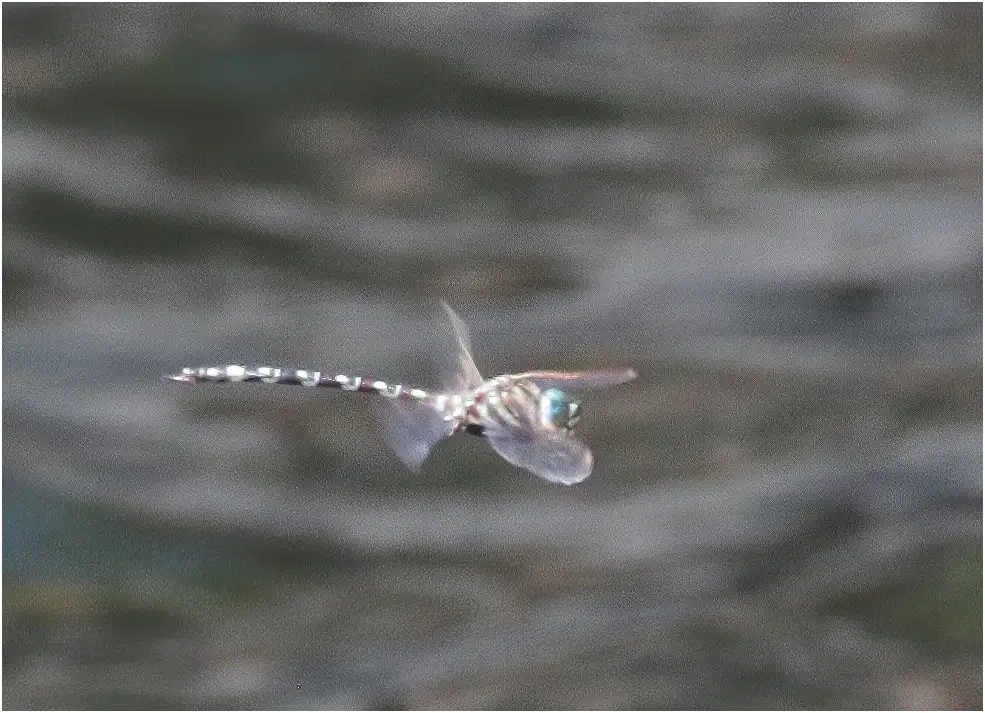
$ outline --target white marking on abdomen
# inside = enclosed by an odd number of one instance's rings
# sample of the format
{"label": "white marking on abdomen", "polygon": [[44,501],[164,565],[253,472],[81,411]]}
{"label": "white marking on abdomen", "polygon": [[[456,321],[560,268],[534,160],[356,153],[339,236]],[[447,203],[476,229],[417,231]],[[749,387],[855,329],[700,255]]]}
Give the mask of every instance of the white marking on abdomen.
{"label": "white marking on abdomen", "polygon": [[356,391],[360,388],[362,381],[362,377],[354,377],[350,380],[347,376],[341,375],[336,377],[340,382],[340,389],[351,391]]}
{"label": "white marking on abdomen", "polygon": [[240,381],[244,379],[246,375],[246,370],[244,367],[236,365],[231,365],[226,368],[226,374],[231,381]]}
{"label": "white marking on abdomen", "polygon": [[306,370],[297,370],[297,376],[304,386],[316,386],[321,378],[321,371],[314,371],[310,373]]}
{"label": "white marking on abdomen", "polygon": [[273,384],[277,383],[281,375],[281,368],[265,367],[258,367],[257,372],[261,379],[264,383]]}

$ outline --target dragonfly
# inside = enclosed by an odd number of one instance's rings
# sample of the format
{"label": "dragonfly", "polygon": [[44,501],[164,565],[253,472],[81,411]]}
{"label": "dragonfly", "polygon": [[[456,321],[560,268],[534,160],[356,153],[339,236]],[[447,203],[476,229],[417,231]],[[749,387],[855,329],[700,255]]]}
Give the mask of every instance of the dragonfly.
{"label": "dragonfly", "polygon": [[539,370],[484,378],[473,361],[468,327],[446,302],[441,303],[451,325],[457,349],[443,389],[435,391],[363,377],[313,370],[265,366],[248,367],[239,365],[188,367],[164,379],[184,384],[219,382],[253,382],[327,388],[377,395],[377,409],[387,443],[408,468],[418,472],[435,444],[459,432],[484,437],[503,459],[552,483],[571,485],[584,481],[594,468],[592,450],[572,433],[582,415],[581,403],[568,393],[614,386],[632,381],[637,375],[632,368],[573,371]]}

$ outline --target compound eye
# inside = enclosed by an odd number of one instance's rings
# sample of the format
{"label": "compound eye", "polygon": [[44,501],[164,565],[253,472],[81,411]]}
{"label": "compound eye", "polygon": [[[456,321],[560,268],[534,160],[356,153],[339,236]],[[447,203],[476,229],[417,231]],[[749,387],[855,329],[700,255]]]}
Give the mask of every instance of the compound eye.
{"label": "compound eye", "polygon": [[551,425],[557,428],[565,429],[570,427],[569,423],[571,411],[569,402],[564,393],[556,389],[549,389],[542,394],[541,399],[541,417],[543,422]]}

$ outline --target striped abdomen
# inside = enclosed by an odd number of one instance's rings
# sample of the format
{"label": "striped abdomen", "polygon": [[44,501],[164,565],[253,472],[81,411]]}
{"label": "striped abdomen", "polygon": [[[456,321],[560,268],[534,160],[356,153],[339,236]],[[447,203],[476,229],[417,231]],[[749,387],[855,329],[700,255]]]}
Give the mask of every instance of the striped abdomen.
{"label": "striped abdomen", "polygon": [[247,367],[234,365],[208,367],[184,367],[180,374],[164,378],[181,383],[193,384],[213,382],[260,382],[270,384],[294,385],[329,388],[366,393],[376,393],[391,399],[402,399],[422,402],[429,401],[432,396],[429,392],[418,388],[409,388],[399,384],[392,385],[382,381],[358,376],[352,377],[343,374],[331,375],[322,371],[263,366],[255,367]]}

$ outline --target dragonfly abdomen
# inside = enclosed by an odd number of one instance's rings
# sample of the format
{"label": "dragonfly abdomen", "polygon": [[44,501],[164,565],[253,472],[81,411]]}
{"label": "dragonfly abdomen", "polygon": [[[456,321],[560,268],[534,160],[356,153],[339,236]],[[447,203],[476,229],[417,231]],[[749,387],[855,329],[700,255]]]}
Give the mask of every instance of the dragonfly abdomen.
{"label": "dragonfly abdomen", "polygon": [[365,377],[340,374],[332,375],[327,372],[314,370],[264,366],[248,367],[237,365],[225,366],[195,367],[184,367],[180,374],[165,377],[170,380],[187,384],[231,382],[236,383],[257,382],[271,384],[330,388],[363,393],[376,393],[391,399],[403,399],[417,401],[427,401],[432,395],[423,389],[407,387],[401,384],[390,384],[383,381]]}

